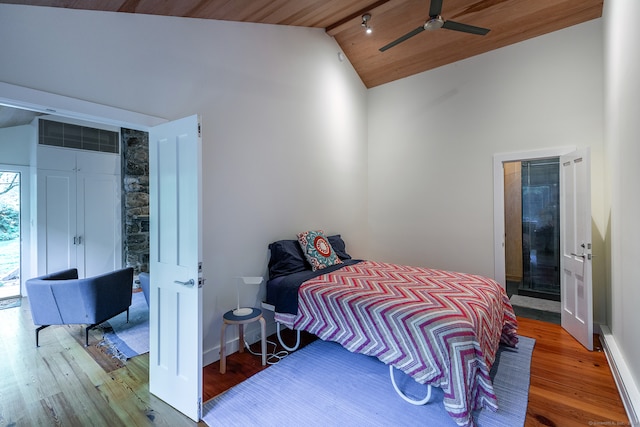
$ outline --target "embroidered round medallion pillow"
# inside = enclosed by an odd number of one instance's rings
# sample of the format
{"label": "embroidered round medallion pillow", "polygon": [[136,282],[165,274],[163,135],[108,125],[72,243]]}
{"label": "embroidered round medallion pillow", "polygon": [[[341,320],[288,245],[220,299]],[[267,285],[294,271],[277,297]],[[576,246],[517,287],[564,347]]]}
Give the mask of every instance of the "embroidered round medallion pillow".
{"label": "embroidered round medallion pillow", "polygon": [[314,230],[301,233],[298,234],[298,241],[307,259],[311,265],[314,271],[320,269],[337,264],[341,264],[342,262],[336,254],[328,240],[324,234],[323,230]]}

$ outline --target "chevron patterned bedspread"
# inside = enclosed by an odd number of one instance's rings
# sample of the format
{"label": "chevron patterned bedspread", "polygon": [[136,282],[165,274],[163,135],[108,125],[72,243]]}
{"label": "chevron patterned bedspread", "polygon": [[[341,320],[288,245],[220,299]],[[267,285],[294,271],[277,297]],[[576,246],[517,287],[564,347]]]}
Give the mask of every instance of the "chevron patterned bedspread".
{"label": "chevron patterned bedspread", "polygon": [[507,295],[498,283],[485,277],[468,274],[369,261],[364,261],[304,282],[299,289],[299,307],[297,315],[276,313],[275,319],[289,327],[308,331],[322,339],[337,342],[350,351],[372,356],[405,372],[418,382],[443,388],[445,408],[459,426],[473,426],[472,410],[483,408],[497,410],[498,406],[489,373],[500,343],[513,347],[517,344],[517,321]]}

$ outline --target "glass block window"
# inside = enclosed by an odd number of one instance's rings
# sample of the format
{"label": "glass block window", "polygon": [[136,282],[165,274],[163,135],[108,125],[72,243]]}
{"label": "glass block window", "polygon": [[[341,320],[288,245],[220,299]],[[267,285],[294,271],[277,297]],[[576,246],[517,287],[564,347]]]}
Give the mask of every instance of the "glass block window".
{"label": "glass block window", "polygon": [[48,120],[41,119],[39,122],[39,144],[52,146],[113,153],[119,154],[119,135],[117,132]]}

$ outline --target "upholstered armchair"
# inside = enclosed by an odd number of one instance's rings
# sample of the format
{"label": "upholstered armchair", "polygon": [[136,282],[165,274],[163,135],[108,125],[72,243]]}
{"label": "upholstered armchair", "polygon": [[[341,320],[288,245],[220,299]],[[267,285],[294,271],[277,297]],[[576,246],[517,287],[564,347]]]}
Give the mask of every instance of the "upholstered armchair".
{"label": "upholstered armchair", "polygon": [[149,273],[144,272],[140,272],[142,273],[139,273],[138,278],[140,282],[140,286],[144,295],[146,301],[148,306],[149,306],[150,287],[150,277]]}
{"label": "upholstered armchair", "polygon": [[39,331],[51,325],[72,324],[88,324],[85,333],[85,345],[88,346],[89,330],[126,310],[128,322],[128,310],[132,300],[133,268],[125,268],[89,278],[79,279],[77,269],[70,269],[26,280],[26,290],[34,324],[39,326],[36,330],[36,346],[39,346]]}

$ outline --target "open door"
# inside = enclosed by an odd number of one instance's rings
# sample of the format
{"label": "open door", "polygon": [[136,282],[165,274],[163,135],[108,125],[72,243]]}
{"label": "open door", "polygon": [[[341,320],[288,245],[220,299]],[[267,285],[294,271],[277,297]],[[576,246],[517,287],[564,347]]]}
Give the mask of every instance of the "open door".
{"label": "open door", "polygon": [[590,151],[588,147],[567,154],[560,157],[560,195],[561,235],[560,239],[561,253],[561,319],[562,327],[566,330],[588,349],[593,351],[593,316],[592,293],[592,257],[591,224]]}
{"label": "open door", "polygon": [[198,115],[152,127],[149,133],[150,219],[150,334],[149,391],[195,421],[200,421],[202,402],[202,291],[201,262],[202,256],[201,231],[201,146],[200,121]]}

